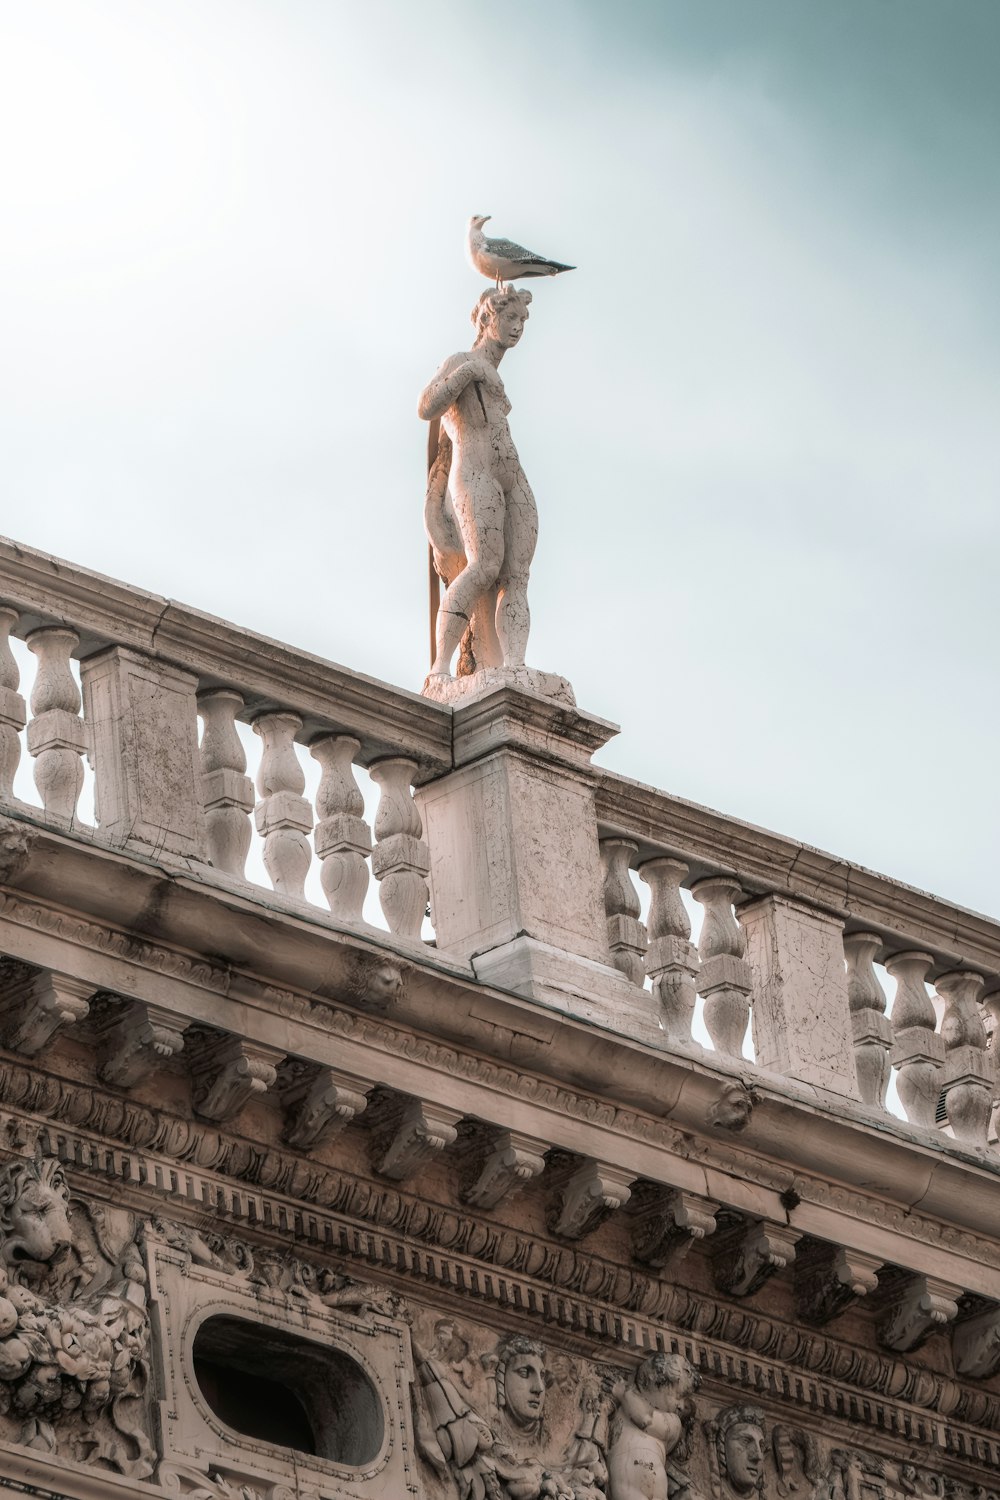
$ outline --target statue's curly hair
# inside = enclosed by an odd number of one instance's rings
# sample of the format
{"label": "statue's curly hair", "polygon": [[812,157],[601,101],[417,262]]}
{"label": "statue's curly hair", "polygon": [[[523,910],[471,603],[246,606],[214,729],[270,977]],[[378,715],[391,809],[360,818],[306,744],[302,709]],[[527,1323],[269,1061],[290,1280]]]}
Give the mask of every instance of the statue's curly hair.
{"label": "statue's curly hair", "polygon": [[532,300],[532,293],[512,286],[506,286],[501,288],[489,288],[482,293],[471,313],[471,320],[476,330],[477,338],[481,336],[488,323],[493,320],[506,305],[513,302],[519,303],[526,319],[528,315],[528,306]]}

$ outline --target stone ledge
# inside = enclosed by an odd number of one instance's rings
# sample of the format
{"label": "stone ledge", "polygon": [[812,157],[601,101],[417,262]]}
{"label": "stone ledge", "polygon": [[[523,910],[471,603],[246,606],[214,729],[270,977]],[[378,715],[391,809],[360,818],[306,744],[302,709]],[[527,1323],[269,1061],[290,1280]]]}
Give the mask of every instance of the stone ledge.
{"label": "stone ledge", "polygon": [[330,731],[351,734],[361,741],[363,761],[401,752],[417,760],[424,774],[438,774],[451,765],[451,710],[429,700],[194,609],[0,537],[0,601],[11,604],[20,614],[19,634],[50,623],[71,623],[81,636],[78,656],[83,657],[109,645],[132,647],[199,674],[201,687],[224,686],[239,688],[249,713],[286,706],[304,718],[303,739]]}

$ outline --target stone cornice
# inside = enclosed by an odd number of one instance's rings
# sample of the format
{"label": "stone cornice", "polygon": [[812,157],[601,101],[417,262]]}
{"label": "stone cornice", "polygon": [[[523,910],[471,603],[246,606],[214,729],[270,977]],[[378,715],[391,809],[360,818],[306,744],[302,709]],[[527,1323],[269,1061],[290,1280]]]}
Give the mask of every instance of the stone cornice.
{"label": "stone cornice", "polygon": [[0,538],[0,599],[19,609],[22,632],[43,624],[67,622],[80,634],[79,656],[86,656],[110,643],[154,653],[199,675],[203,686],[238,686],[250,714],[277,707],[293,707],[305,720],[302,738],[332,729],[359,737],[365,761],[402,752],[418,760],[424,775],[439,774],[451,765],[451,710],[443,706],[178,603]]}
{"label": "stone cornice", "polygon": [[[956,1281],[987,1296],[1000,1228],[995,1158],[975,1157],[855,1106],[820,1101],[808,1089],[754,1073],[758,1102],[749,1129],[737,1140],[712,1127],[712,1112],[722,1089],[736,1076],[710,1054],[660,1052],[554,1013],[538,1003],[492,992],[438,967],[434,953],[415,955],[390,1023],[358,1012],[357,966],[390,957],[381,946],[274,912],[248,915],[236,894],[226,900],[179,879],[143,889],[133,862],[66,841],[55,857],[40,860],[65,885],[75,862],[82,862],[80,881],[106,905],[129,902],[146,929],[205,931],[198,903],[210,900],[217,947],[271,968],[267,976],[224,964],[9,893],[0,895],[1,946],[16,958],[91,980],[95,988],[151,1001],[187,1018],[271,1046],[277,1017],[286,1053],[371,1078],[397,1089],[602,1160],[622,1161],[640,1176],[781,1222],[791,1201],[790,1223],[817,1237],[863,1249],[877,1231],[884,1258],[920,1269],[930,1243],[952,1256]],[[89,874],[95,857],[105,864],[102,879]],[[577,1087],[567,1089],[548,1080],[571,1076]]]}
{"label": "stone cornice", "polygon": [[883,955],[914,947],[934,953],[938,970],[971,967],[991,976],[1000,972],[1000,922],[784,836],[604,770],[597,784],[597,815],[603,828],[640,842],[639,861],[667,851],[688,863],[692,878],[720,872],[735,873],[747,894],[778,892],[818,906],[840,917],[852,928],[876,931],[884,937]]}

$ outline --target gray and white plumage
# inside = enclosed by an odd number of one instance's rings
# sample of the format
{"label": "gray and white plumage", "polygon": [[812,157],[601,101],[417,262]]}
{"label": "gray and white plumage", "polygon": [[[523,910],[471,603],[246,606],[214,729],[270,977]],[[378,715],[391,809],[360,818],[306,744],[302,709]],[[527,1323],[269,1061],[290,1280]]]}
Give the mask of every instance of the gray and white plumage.
{"label": "gray and white plumage", "polygon": [[508,239],[486,237],[482,227],[491,215],[474,215],[469,221],[467,236],[467,256],[473,268],[489,280],[499,283],[524,278],[556,275],[576,268],[539,255]]}

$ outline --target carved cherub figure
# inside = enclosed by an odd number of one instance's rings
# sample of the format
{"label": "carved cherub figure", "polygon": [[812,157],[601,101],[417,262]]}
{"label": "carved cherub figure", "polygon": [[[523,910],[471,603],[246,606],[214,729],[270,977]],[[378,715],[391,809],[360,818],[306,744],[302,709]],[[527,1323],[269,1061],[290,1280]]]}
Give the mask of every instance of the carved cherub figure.
{"label": "carved cherub figure", "polygon": [[700,1382],[696,1371],[682,1355],[661,1353],[649,1356],[635,1371],[631,1380],[616,1387],[617,1410],[611,1424],[608,1457],[610,1493],[614,1500],[664,1500],[689,1488],[687,1478],[669,1462],[669,1457],[680,1444],[693,1417],[693,1396]]}

